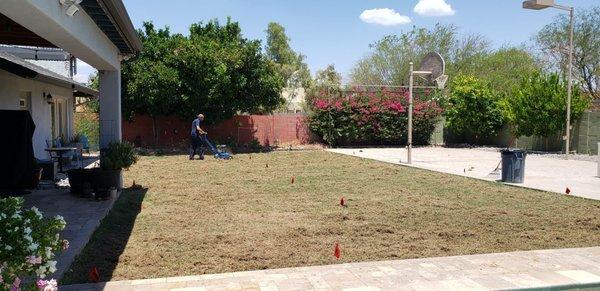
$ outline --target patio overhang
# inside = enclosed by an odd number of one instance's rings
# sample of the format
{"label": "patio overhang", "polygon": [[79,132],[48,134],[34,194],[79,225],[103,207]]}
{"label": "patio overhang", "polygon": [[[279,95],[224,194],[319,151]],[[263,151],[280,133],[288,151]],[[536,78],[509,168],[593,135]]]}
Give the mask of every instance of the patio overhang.
{"label": "patio overhang", "polygon": [[72,89],[73,91],[73,95],[79,97],[98,97],[99,92],[75,81],[65,76],[53,72],[44,68],[31,63],[11,54],[0,51],[0,69],[24,78],[33,79],[42,82]]}
{"label": "patio overhang", "polygon": [[61,5],[58,0],[1,0],[0,5],[0,44],[21,45],[45,47],[58,47],[89,64],[99,70],[116,71],[120,70],[120,61],[124,58],[141,50],[141,42],[137,34],[121,0],[85,0],[78,6],[80,11],[74,14],[67,13],[67,5]]}
{"label": "patio overhang", "polygon": [[[78,5],[63,5],[64,1],[54,0],[0,0],[0,14],[8,25],[4,26],[20,31],[20,34],[9,34],[5,28],[4,35],[0,31],[0,42],[13,45],[19,44],[33,46],[58,47],[87,63],[98,70],[99,92],[92,92],[99,97],[100,109],[100,147],[102,148],[112,141],[121,141],[121,61],[142,49],[141,41],[129,17],[122,0],[84,0]],[[9,62],[8,66],[21,74],[32,75],[46,82],[54,82],[63,83],[66,81],[54,75],[50,75],[22,64],[15,66],[15,62]],[[73,89],[84,91],[80,83],[69,82]]]}
{"label": "patio overhang", "polygon": [[136,31],[133,26],[131,21],[122,1],[118,0],[83,0],[80,5],[83,9],[94,21],[98,26],[119,49],[122,55],[134,54],[142,49],[142,44]]}

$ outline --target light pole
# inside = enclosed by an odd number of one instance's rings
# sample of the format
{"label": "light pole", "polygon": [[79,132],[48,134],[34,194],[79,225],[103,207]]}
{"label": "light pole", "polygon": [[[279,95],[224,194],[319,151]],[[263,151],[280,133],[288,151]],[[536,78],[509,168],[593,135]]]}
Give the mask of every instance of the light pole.
{"label": "light pole", "polygon": [[568,79],[567,106],[566,127],[565,146],[565,150],[566,158],[569,158],[570,151],[571,111],[572,87],[573,80],[572,82],[573,45],[574,23],[574,7],[564,6],[555,4],[553,0],[529,0],[523,2],[523,8],[528,9],[539,10],[547,8],[554,8],[570,12],[569,13],[570,18],[569,31],[569,45],[568,68]]}

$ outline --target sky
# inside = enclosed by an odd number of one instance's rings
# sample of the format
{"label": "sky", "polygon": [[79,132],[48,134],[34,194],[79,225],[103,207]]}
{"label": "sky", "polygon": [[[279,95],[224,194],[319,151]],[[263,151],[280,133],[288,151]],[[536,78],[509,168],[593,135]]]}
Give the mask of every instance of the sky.
{"label": "sky", "polygon": [[[205,22],[216,18],[223,22],[229,17],[240,23],[244,36],[251,39],[265,40],[265,30],[269,22],[278,22],[284,26],[291,41],[292,48],[306,56],[306,60],[313,74],[331,63],[346,78],[355,63],[370,52],[369,45],[387,35],[402,33],[414,27],[432,27],[437,23],[457,25],[461,34],[477,33],[487,38],[495,48],[510,45],[521,45],[531,41],[532,36],[556,16],[564,12],[554,9],[547,9],[538,11],[521,9],[521,0],[313,0],[123,0],[135,27],[139,29],[144,21],[151,21],[158,27],[168,26],[172,32],[186,34],[191,23]],[[600,0],[557,0],[558,4],[574,6],[576,10],[600,5]],[[94,69],[80,61],[77,80],[85,82]]]}

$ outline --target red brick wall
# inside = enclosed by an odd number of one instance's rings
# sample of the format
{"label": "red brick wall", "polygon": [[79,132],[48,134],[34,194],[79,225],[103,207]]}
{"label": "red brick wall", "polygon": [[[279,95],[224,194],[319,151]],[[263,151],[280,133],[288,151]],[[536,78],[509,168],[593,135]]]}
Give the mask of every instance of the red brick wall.
{"label": "red brick wall", "polygon": [[[263,146],[293,143],[308,143],[310,139],[310,133],[305,123],[306,116],[301,114],[277,114],[273,115],[239,115],[218,125],[204,128],[208,131],[210,140],[218,140],[222,142],[229,138],[233,138],[240,146],[248,143],[254,139],[258,140]],[[139,115],[132,121],[124,121],[122,127],[124,140],[134,143],[139,146],[160,147],[167,147],[188,146],[192,119],[184,120],[174,116],[163,116],[156,119],[158,135],[158,145],[154,145],[153,122],[149,116]]]}

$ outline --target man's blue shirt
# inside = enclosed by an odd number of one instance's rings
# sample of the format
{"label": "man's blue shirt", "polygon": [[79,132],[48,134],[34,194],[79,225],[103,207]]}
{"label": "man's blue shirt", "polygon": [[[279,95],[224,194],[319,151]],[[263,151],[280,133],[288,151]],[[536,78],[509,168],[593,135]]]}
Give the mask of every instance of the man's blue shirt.
{"label": "man's blue shirt", "polygon": [[201,122],[198,118],[192,122],[191,135],[193,137],[197,137],[198,135],[197,127],[200,126]]}

